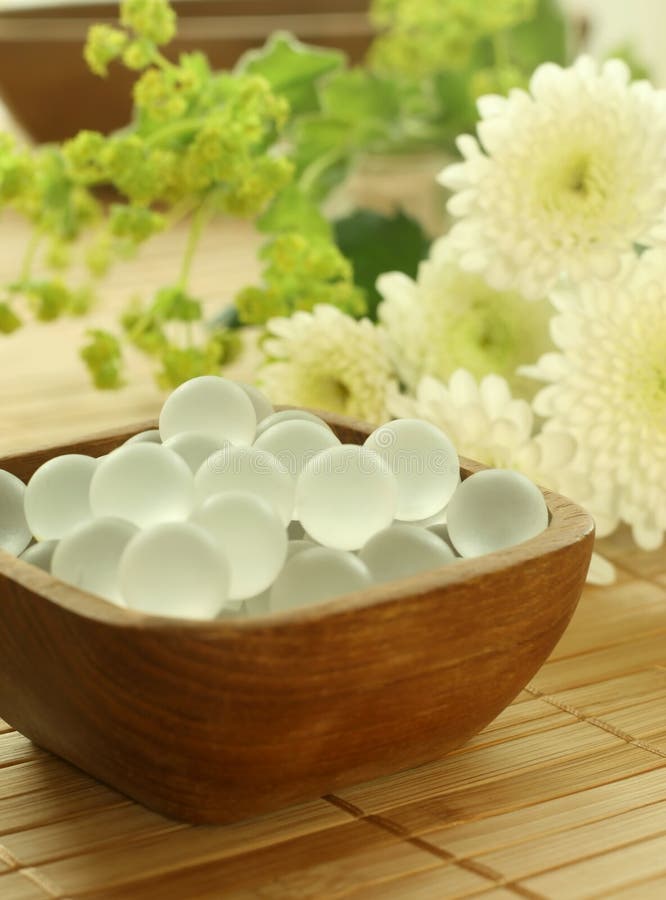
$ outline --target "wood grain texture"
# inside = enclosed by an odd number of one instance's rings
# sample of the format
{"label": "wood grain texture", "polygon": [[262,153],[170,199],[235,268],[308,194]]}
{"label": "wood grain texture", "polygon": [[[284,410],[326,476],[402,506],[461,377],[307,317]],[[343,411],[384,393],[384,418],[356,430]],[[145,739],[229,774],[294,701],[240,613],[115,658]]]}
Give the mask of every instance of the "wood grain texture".
{"label": "wood grain texture", "polygon": [[[240,622],[188,623],[143,616],[82,593],[7,555],[0,555],[0,595],[4,601],[0,629],[0,713],[22,733],[147,806],[181,820],[217,823],[236,820],[434,759],[463,744],[494,718],[523,688],[557,643],[578,602],[591,550],[593,529],[590,517],[567,499],[545,492],[552,522],[544,533],[518,547],[296,612]],[[44,460],[68,451],[100,456],[145,427],[145,423],[130,430],[0,460],[0,466],[26,480]],[[361,443],[372,429],[359,423],[327,416],[342,441]],[[21,736],[9,736],[4,740],[21,754]],[[463,460],[463,477],[481,467]],[[411,728],[403,728],[407,710]]]}

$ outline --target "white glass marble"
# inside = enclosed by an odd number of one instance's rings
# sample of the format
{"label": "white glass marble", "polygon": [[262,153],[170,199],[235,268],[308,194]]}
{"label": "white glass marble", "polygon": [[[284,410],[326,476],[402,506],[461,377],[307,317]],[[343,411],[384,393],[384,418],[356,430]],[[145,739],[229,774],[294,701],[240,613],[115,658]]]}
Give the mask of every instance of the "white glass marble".
{"label": "white glass marble", "polygon": [[273,613],[310,605],[369,587],[373,581],[366,565],[355,554],[324,547],[314,547],[296,553],[286,564],[271,589],[270,598],[270,608]]}
{"label": "white glass marble", "polygon": [[205,460],[224,446],[229,442],[223,443],[210,435],[196,432],[183,432],[164,441],[164,446],[181,456],[188,465],[194,476]]}
{"label": "white glass marble", "polygon": [[136,443],[154,443],[158,444],[163,443],[159,429],[153,429],[141,432],[131,437],[125,441],[125,445],[130,445]]}
{"label": "white glass marble", "polygon": [[363,546],[374,534],[390,525],[395,516],[398,497],[398,485],[395,477],[384,460],[372,450],[354,445],[339,445],[323,451],[306,464],[297,483],[296,504],[299,520],[309,536],[322,545],[342,550],[356,550]]}
{"label": "white glass marble", "polygon": [[194,478],[188,465],[178,454],[162,445],[140,443],[118,448],[98,464],[90,485],[90,503],[95,517],[113,517],[127,520],[142,528],[164,522],[185,520],[194,508]]}
{"label": "white glass marble", "polygon": [[58,545],[58,541],[54,540],[38,542],[30,546],[21,554],[20,558],[25,562],[35,566],[50,574],[52,559],[55,549]]}
{"label": "white glass marble", "polygon": [[235,382],[216,376],[200,376],[181,384],[165,401],[159,418],[159,427],[163,442],[177,434],[190,431],[208,434],[220,442],[230,441],[234,444],[251,444],[255,435],[257,420],[254,405],[246,392]]}
{"label": "white glass marble", "polygon": [[257,437],[254,444],[255,448],[270,452],[280,461],[296,480],[307,462],[323,450],[340,445],[340,441],[329,427],[304,419],[289,419],[275,424]]}
{"label": "white glass marble", "polygon": [[158,525],[137,534],[127,546],[120,562],[121,595],[129,608],[155,615],[194,619],[214,619],[227,603],[230,574],[229,563],[223,551],[205,529],[193,522],[172,522]]}
{"label": "white glass marble", "polygon": [[396,518],[405,522],[421,520],[439,513],[448,503],[460,480],[458,455],[449,438],[439,429],[430,423],[417,419],[400,419],[388,423],[375,430],[366,440],[365,447],[380,454],[397,478],[399,489],[399,495]]}
{"label": "white glass marble", "polygon": [[243,600],[259,593],[271,585],[283,566],[287,553],[287,534],[284,524],[271,504],[255,494],[242,491],[229,491],[210,498],[193,513],[192,521],[203,527],[223,550],[229,562],[230,574],[229,597],[233,600]]}
{"label": "white glass marble", "polygon": [[128,521],[115,518],[98,518],[77,527],[63,538],[58,544],[52,556],[51,573],[56,577],[83,590],[97,595],[117,604],[124,605],[121,595],[119,583],[119,567],[121,558],[128,543],[138,532],[137,527]]}
{"label": "white glass marble", "polygon": [[322,418],[313,413],[300,409],[289,409],[276,412],[263,419],[258,425],[255,439],[257,438],[274,425],[287,421],[299,420],[310,421],[328,428],[330,427]]}
{"label": "white glass marble", "polygon": [[92,515],[89,499],[90,484],[97,467],[97,460],[85,455],[67,454],[52,459],[43,464],[33,475],[26,488],[24,506],[27,523],[33,534],[39,540],[60,539],[78,525],[90,519]]}
{"label": "white glass marble", "polygon": [[21,554],[32,541],[32,533],[26,520],[24,511],[25,485],[19,478],[4,470],[0,470],[0,548],[15,556]]}
{"label": "white glass marble", "polygon": [[259,423],[274,413],[274,409],[268,397],[260,390],[254,386],[246,383],[236,382],[246,393],[254,406],[257,423]]}
{"label": "white glass marble", "polygon": [[295,484],[285,467],[280,464],[271,453],[251,447],[236,447],[229,445],[214,454],[205,461],[196,473],[195,482],[197,502],[200,504],[210,497],[231,491],[248,491],[273,504],[285,526],[291,521],[294,507]]}
{"label": "white glass marble", "polygon": [[456,550],[464,557],[476,557],[518,544],[542,532],[548,526],[548,510],[540,489],[525,476],[515,471],[503,469],[488,469],[475,473],[462,482],[455,493],[447,508],[448,535]]}
{"label": "white glass marble", "polygon": [[451,548],[436,535],[426,529],[406,524],[395,524],[371,538],[359,552],[359,558],[367,565],[375,582],[380,583],[393,581],[440,567],[454,561],[455,557]]}

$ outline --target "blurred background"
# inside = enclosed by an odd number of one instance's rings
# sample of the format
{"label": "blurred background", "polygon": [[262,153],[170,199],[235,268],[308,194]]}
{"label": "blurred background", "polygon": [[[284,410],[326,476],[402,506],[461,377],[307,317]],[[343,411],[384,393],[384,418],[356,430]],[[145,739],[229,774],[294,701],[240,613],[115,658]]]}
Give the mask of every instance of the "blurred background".
{"label": "blurred background", "polygon": [[[97,79],[87,69],[80,53],[90,23],[117,18],[117,4],[72,0],[0,0],[0,127],[8,127],[9,117],[36,141],[59,140],[70,136],[83,127],[109,131],[128,122],[131,74],[119,67],[108,80]],[[258,46],[275,30],[291,31],[306,42],[343,48],[354,62],[362,59],[374,32],[368,18],[368,0],[177,0],[176,5],[180,17],[179,36],[171,52],[199,49],[206,53],[216,67],[230,67],[245,50]],[[569,21],[569,38],[572,52],[588,51],[601,58],[619,50],[631,56],[639,69],[645,68],[655,83],[666,84],[666,1],[656,0],[558,0]]]}

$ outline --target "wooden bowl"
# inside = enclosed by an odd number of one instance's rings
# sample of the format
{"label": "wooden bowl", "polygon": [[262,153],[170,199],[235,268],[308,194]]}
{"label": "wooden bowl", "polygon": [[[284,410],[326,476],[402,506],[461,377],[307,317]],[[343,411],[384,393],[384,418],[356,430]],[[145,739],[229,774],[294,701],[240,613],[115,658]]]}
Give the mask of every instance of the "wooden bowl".
{"label": "wooden bowl", "polygon": [[[257,619],[197,622],[151,617],[120,608],[56,580],[48,574],[0,551],[0,715],[30,739],[140,802],[166,815],[196,823],[226,823],[429,761],[463,744],[502,711],[544,663],[569,621],[582,589],[594,541],[592,518],[568,499],[544,490],[552,520],[546,532],[513,548],[307,608]],[[151,424],[5,459],[0,464],[26,481],[39,465],[56,454],[76,452],[100,456]],[[326,416],[343,442],[362,443],[371,429],[359,422]],[[484,467],[464,460],[463,477]]]}
{"label": "wooden bowl", "polygon": [[[137,75],[114,63],[107,79],[98,78],[89,71],[82,55],[88,28],[97,21],[116,23],[118,16],[118,3],[88,1],[47,3],[43,0],[6,0],[0,3],[0,95],[24,129],[38,142],[64,140],[83,128],[111,131],[126,125],[131,115],[131,89]],[[306,42],[343,49],[353,62],[361,61],[373,34],[367,16],[368,0],[285,0],[173,0],[179,19],[178,36],[165,52],[173,60],[179,53],[200,50],[207,54],[214,68],[231,68],[246,50],[260,46],[276,30],[290,31]]]}

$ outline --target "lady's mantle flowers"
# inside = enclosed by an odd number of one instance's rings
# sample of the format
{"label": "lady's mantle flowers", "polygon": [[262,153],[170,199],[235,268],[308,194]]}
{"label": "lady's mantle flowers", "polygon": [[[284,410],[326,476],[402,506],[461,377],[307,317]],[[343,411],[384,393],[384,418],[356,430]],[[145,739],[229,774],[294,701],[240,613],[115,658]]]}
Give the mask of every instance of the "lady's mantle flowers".
{"label": "lady's mantle flowers", "polygon": [[386,404],[388,390],[398,387],[389,360],[385,332],[366,319],[356,321],[333,306],[322,304],[315,307],[312,313],[296,312],[289,318],[273,318],[267,323],[268,335],[261,346],[269,362],[259,371],[258,382],[274,401],[330,410],[379,424],[389,419]]}
{"label": "lady's mantle flowers", "polygon": [[586,282],[574,289],[554,293],[552,299],[558,313],[552,321],[552,337],[562,353],[546,354],[528,373],[552,383],[537,394],[534,404],[536,413],[549,418],[543,432],[566,432],[577,441],[584,469],[608,499],[608,513],[631,525],[635,542],[644,549],[655,549],[661,544],[666,528],[666,250],[656,249],[625,259],[621,273],[611,282]]}
{"label": "lady's mantle flowers", "polygon": [[518,289],[528,300],[544,297],[563,273],[576,282],[590,276],[609,278],[617,272],[619,255],[638,243],[648,245],[666,241],[666,92],[653,89],[647,82],[630,83],[628,66],[616,59],[600,66],[585,56],[567,70],[549,62],[535,69],[529,92],[513,89],[508,98],[492,95],[479,99],[478,139],[465,135],[457,142],[465,161],[446,168],[439,181],[456,192],[449,202],[449,211],[461,220],[453,226],[450,236],[464,269],[483,274],[490,285],[499,290]]}
{"label": "lady's mantle flowers", "polygon": [[380,276],[377,286],[384,299],[379,308],[379,316],[389,335],[392,356],[399,375],[409,389],[414,390],[423,375],[431,375],[446,381],[457,368],[465,368],[478,378],[492,371],[507,378],[516,393],[532,396],[536,386],[515,373],[519,365],[533,361],[553,346],[549,336],[548,323],[553,311],[546,299],[532,304],[515,292],[499,292],[488,286],[483,279],[460,268],[448,237],[434,243],[429,259],[420,265],[416,282],[402,273],[392,272]]}

